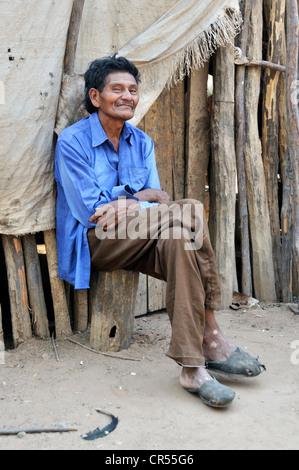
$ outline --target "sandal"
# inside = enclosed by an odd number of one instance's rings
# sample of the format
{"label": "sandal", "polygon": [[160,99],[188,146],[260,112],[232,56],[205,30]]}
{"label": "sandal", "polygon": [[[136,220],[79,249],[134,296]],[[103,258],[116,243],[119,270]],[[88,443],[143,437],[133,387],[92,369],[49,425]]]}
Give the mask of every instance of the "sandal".
{"label": "sandal", "polygon": [[194,389],[185,388],[185,390],[191,393],[197,393],[200,398],[203,402],[205,404],[212,407],[221,408],[225,407],[231,403],[235,396],[235,392],[230,388],[221,384],[213,376],[213,380],[207,382],[203,384],[200,388]]}
{"label": "sandal", "polygon": [[237,348],[235,352],[225,361],[215,361],[206,359],[206,368],[211,371],[218,372],[229,375],[243,376],[248,377],[256,377],[264,370],[267,368],[259,362],[258,358],[255,358],[239,348]]}

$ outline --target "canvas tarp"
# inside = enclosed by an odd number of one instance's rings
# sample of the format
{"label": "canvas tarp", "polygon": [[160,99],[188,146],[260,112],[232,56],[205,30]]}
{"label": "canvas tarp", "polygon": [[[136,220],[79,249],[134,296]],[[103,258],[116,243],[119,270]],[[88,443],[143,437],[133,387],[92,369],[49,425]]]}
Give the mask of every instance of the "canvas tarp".
{"label": "canvas tarp", "polygon": [[[85,0],[83,10],[77,25],[78,36],[71,74],[62,74],[63,60],[73,1],[51,2],[44,0],[29,0],[25,2],[1,2],[1,23],[1,31],[5,31],[5,49],[1,56],[1,77],[5,85],[5,104],[0,106],[0,125],[2,133],[0,188],[0,233],[19,235],[55,228],[55,196],[53,174],[53,129],[58,133],[84,114],[80,108],[83,97],[83,75],[91,60],[117,52],[134,61],[141,71],[141,98],[134,124],[138,123],[166,85],[179,80],[193,68],[200,67],[217,47],[233,40],[241,24],[237,0],[151,0]],[[60,91],[61,74],[63,79]]]}
{"label": "canvas tarp", "polygon": [[1,37],[0,78],[4,88],[4,100],[0,107],[0,130],[1,134],[0,153],[0,233],[17,235],[46,230],[55,227],[55,195],[53,177],[53,133],[61,84],[61,78],[66,39],[73,1],[54,2],[45,0],[0,0],[0,31]]}

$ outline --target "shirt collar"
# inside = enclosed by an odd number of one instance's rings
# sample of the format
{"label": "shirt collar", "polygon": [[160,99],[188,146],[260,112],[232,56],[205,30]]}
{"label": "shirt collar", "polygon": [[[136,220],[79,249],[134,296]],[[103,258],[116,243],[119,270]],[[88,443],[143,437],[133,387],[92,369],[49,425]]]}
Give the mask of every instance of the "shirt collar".
{"label": "shirt collar", "polygon": [[[97,112],[92,113],[89,118],[90,119],[90,123],[92,138],[92,147],[96,147],[104,143],[108,138],[104,130],[103,129],[97,113]],[[132,132],[131,128],[128,126],[126,122],[125,121],[124,126],[122,132],[123,139],[128,140],[129,144],[131,138]]]}

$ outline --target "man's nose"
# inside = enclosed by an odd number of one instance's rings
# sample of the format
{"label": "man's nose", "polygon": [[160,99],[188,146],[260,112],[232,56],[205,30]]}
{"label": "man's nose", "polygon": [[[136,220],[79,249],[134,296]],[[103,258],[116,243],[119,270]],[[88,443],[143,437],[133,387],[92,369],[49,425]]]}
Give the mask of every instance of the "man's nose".
{"label": "man's nose", "polygon": [[129,89],[124,89],[122,96],[122,98],[128,100],[132,100],[132,95]]}

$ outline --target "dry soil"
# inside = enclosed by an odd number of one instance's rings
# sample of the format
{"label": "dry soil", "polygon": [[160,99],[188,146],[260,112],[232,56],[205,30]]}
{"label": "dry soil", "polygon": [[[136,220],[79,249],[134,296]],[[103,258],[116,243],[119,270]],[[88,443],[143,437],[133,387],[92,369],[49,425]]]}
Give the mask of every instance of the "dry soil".
{"label": "dry soil", "polygon": [[[180,366],[165,356],[168,346],[170,327],[167,313],[159,312],[136,319],[132,346],[128,350],[116,353],[117,358],[96,354],[66,340],[56,342],[60,360],[58,363],[51,340],[44,341],[35,338],[17,349],[5,352],[5,363],[0,366],[0,392],[1,428],[52,427],[61,424],[77,428],[76,432],[31,434],[0,437],[0,450],[112,450],[116,453],[121,450],[208,450],[299,449],[299,316],[294,315],[285,304],[257,305],[245,311],[229,309],[218,313],[218,320],[224,332],[245,350],[260,357],[261,362],[266,364],[268,370],[256,379],[226,379],[221,381],[232,387],[237,396],[229,408],[220,410],[208,407],[201,402],[199,398],[183,390],[179,384]],[[105,427],[110,421],[109,417],[98,413],[95,409],[101,409],[118,417],[120,422],[114,431],[103,438],[89,442],[82,439],[81,435],[98,427]],[[72,336],[77,341],[88,346],[88,332]],[[121,356],[131,358],[125,361]]]}

